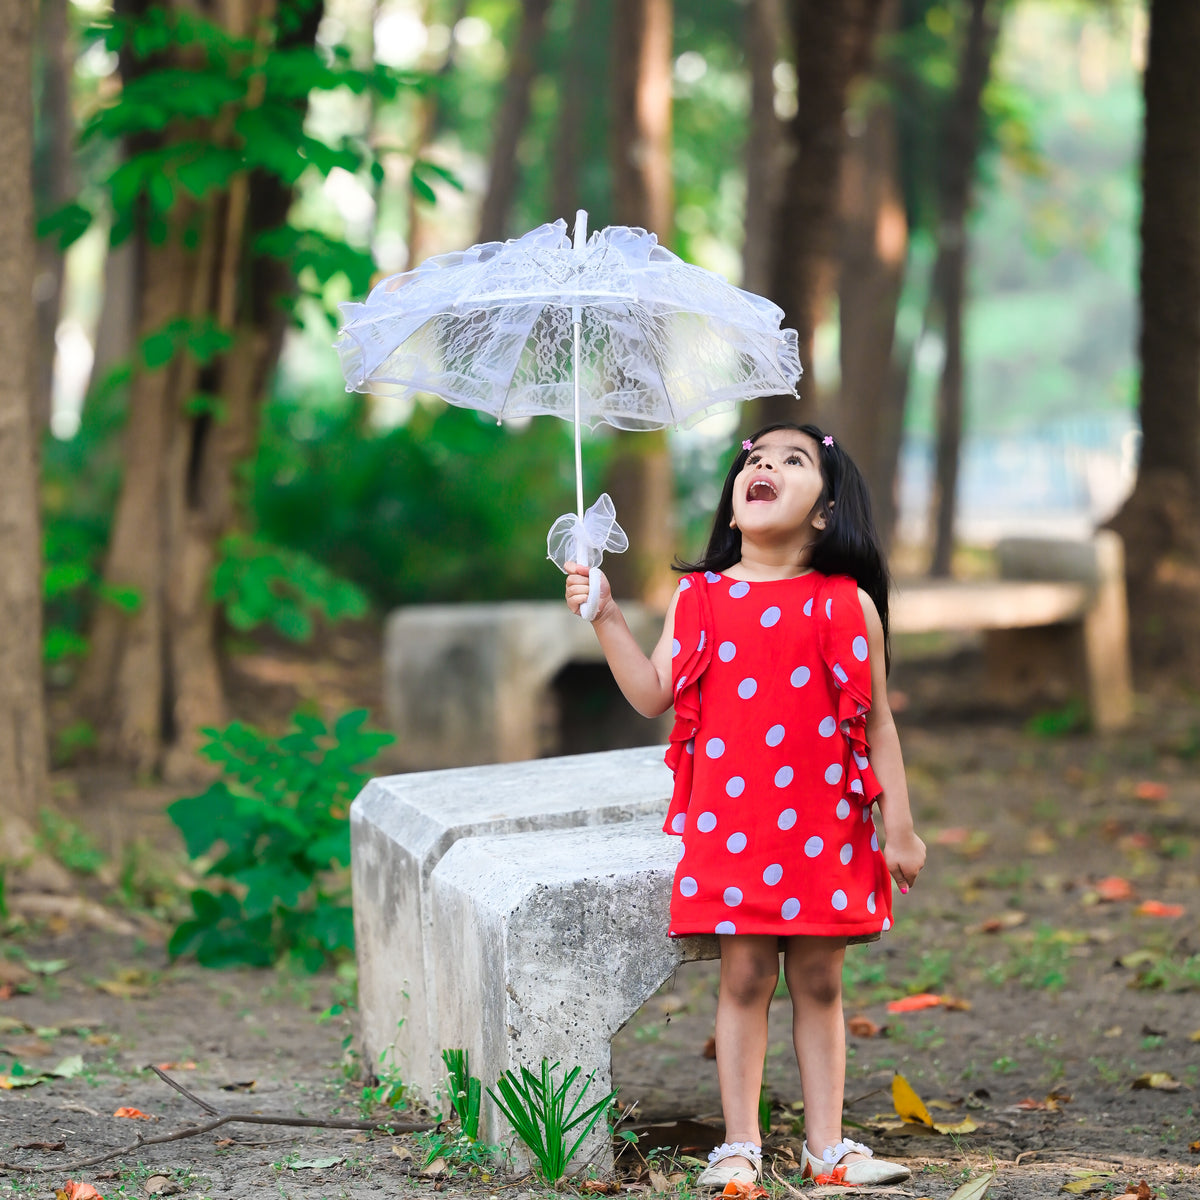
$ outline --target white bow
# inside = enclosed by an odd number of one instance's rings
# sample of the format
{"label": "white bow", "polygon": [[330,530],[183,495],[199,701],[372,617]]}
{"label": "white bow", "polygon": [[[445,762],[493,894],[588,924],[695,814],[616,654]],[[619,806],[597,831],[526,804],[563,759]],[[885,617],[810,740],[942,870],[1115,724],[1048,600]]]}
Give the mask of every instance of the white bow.
{"label": "white bow", "polygon": [[590,567],[598,567],[606,550],[617,553],[625,551],[628,547],[628,538],[616,521],[614,505],[609,495],[604,492],[586,511],[581,519],[576,513],[565,514],[556,520],[549,531],[547,541],[548,557],[566,573],[566,562],[571,561]]}

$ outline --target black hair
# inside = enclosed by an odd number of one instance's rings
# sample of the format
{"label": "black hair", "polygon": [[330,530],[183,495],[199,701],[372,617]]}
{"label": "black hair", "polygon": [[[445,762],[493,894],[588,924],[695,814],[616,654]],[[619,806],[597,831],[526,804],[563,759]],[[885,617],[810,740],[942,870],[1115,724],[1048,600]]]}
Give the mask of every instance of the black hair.
{"label": "black hair", "polygon": [[[874,523],[869,491],[859,468],[836,440],[825,443],[826,433],[815,425],[784,422],[766,425],[748,438],[751,446],[765,434],[783,429],[794,430],[811,438],[818,447],[818,462],[824,485],[816,506],[826,520],[811,546],[808,566],[825,576],[846,575],[854,578],[875,604],[884,631],[885,667],[890,669],[889,578],[886,556]],[[672,568],[680,572],[703,571],[721,572],[741,560],[742,531],[731,527],[734,483],[751,451],[742,446],[735,457],[726,476],[706,550],[698,561],[690,563],[678,559]]]}

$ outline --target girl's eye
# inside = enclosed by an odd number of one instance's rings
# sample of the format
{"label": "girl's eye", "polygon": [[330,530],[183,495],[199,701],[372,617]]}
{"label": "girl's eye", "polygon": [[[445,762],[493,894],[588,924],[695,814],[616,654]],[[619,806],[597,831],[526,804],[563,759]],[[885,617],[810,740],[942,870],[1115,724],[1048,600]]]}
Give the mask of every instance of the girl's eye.
{"label": "girl's eye", "polygon": [[798,455],[792,455],[787,458],[786,463],[791,464],[802,465],[802,461]]}

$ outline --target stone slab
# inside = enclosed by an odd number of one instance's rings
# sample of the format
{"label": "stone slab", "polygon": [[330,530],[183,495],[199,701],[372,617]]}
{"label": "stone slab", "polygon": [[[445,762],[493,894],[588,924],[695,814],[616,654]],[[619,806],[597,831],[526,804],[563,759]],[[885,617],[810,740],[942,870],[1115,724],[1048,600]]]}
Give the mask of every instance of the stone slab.
{"label": "stone slab", "polygon": [[375,1068],[382,1061],[393,1065],[416,1093],[431,1100],[442,1075],[438,1037],[427,1016],[438,1008],[428,880],[445,853],[461,838],[623,822],[653,816],[662,823],[673,781],[660,746],[507,764],[374,778],[353,802],[350,815],[354,915],[359,975],[359,1001],[363,1060]]}

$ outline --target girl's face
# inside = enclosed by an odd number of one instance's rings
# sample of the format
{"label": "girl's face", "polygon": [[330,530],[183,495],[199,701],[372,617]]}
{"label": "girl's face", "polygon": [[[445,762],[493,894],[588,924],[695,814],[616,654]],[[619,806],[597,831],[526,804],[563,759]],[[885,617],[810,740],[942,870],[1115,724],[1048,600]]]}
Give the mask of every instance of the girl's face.
{"label": "girl's face", "polygon": [[745,536],[774,538],[801,534],[807,541],[814,529],[823,528],[824,518],[817,506],[825,485],[819,463],[819,449],[814,439],[798,430],[780,429],[765,433],[756,441],[734,483],[732,498],[733,524]]}

